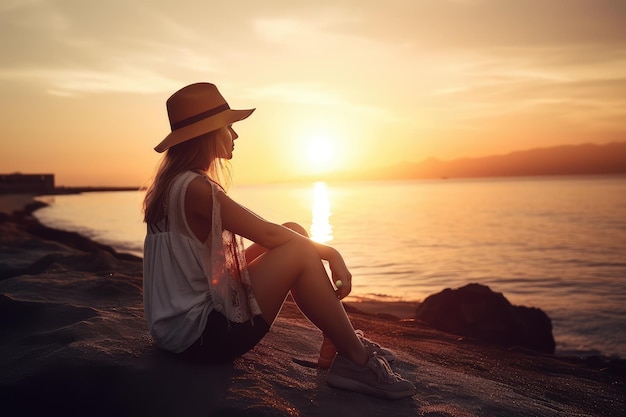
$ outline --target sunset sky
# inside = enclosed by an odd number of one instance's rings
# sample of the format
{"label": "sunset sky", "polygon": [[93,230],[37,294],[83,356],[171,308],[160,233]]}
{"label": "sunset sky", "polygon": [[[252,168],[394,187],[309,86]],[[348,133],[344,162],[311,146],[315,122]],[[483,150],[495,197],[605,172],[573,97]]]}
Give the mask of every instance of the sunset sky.
{"label": "sunset sky", "polygon": [[288,179],[324,171],[358,169],[421,161],[432,156],[443,160],[497,154],[537,147],[594,142],[599,144],[626,140],[626,0],[348,0],[285,1],[45,0],[3,0],[0,6],[0,124],[1,128],[0,173],[56,173],[57,185],[143,185],[149,179],[160,156],[151,149],[170,131],[164,101],[176,90],[191,82],[204,81],[216,83],[233,108],[258,108],[250,118],[234,126],[239,133],[233,163],[235,184]]}

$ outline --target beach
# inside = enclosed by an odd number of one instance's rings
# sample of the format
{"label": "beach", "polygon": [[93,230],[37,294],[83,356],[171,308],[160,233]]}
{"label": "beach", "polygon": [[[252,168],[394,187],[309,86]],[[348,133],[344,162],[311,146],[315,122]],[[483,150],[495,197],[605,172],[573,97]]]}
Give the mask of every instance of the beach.
{"label": "beach", "polygon": [[122,253],[73,233],[43,227],[31,214],[42,203],[34,203],[32,196],[0,196],[0,399],[5,415],[47,415],[136,416],[388,416],[550,416],[622,416],[626,412],[625,361],[596,356],[582,358],[557,356],[514,347],[505,348],[435,330],[412,319],[415,303],[353,302],[345,305],[355,328],[362,329],[367,337],[393,350],[398,356],[392,367],[416,385],[416,395],[406,400],[388,401],[333,389],[324,383],[327,372],[314,367],[322,336],[289,299],[269,333],[255,349],[228,365],[197,365],[157,349],[145,325],[142,302],[142,259]]}

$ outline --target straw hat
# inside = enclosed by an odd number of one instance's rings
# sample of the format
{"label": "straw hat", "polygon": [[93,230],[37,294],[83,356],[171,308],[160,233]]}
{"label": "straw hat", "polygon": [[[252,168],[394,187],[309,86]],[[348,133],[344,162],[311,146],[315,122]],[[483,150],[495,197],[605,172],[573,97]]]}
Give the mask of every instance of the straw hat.
{"label": "straw hat", "polygon": [[214,84],[208,83],[195,83],[182,88],[171,96],[166,103],[170,124],[172,132],[153,149],[160,153],[176,145],[204,134],[224,127],[248,117],[256,109],[240,110],[231,109]]}

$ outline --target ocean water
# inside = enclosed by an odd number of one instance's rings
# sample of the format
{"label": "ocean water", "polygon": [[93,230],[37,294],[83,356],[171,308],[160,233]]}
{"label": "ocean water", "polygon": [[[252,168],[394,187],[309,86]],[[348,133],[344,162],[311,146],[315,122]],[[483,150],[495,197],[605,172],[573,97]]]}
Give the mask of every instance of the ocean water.
{"label": "ocean water", "polygon": [[[331,244],[341,251],[353,274],[353,295],[387,301],[417,301],[446,288],[457,288],[472,282],[484,284],[503,294],[511,303],[541,308],[551,317],[558,353],[586,355],[598,353],[626,358],[626,177],[561,177],[334,183],[245,186],[234,187],[229,193],[233,198],[266,219],[279,223],[295,221],[308,228],[313,238]],[[41,197],[50,205],[34,214],[43,224],[77,232],[122,251],[141,255],[145,227],[141,221],[142,192],[95,192],[82,194]]]}

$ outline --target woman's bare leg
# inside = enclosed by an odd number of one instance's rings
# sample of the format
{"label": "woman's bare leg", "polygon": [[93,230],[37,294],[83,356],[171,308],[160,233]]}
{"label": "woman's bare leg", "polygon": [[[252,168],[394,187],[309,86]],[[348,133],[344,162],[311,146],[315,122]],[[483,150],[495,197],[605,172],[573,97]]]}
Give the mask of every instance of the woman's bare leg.
{"label": "woman's bare leg", "polygon": [[246,263],[249,264],[255,259],[267,251],[267,248],[264,247],[255,243],[253,243],[253,244],[246,248],[245,251],[245,255]]}
{"label": "woman's bare leg", "polygon": [[269,323],[273,322],[280,311],[287,295],[290,291],[298,306],[308,319],[332,340],[342,355],[361,365],[367,363],[368,355],[364,347],[356,335],[341,302],[337,297],[317,252],[313,246],[304,240],[293,240],[283,245],[263,253],[249,262],[249,269],[253,290],[265,320]]}

